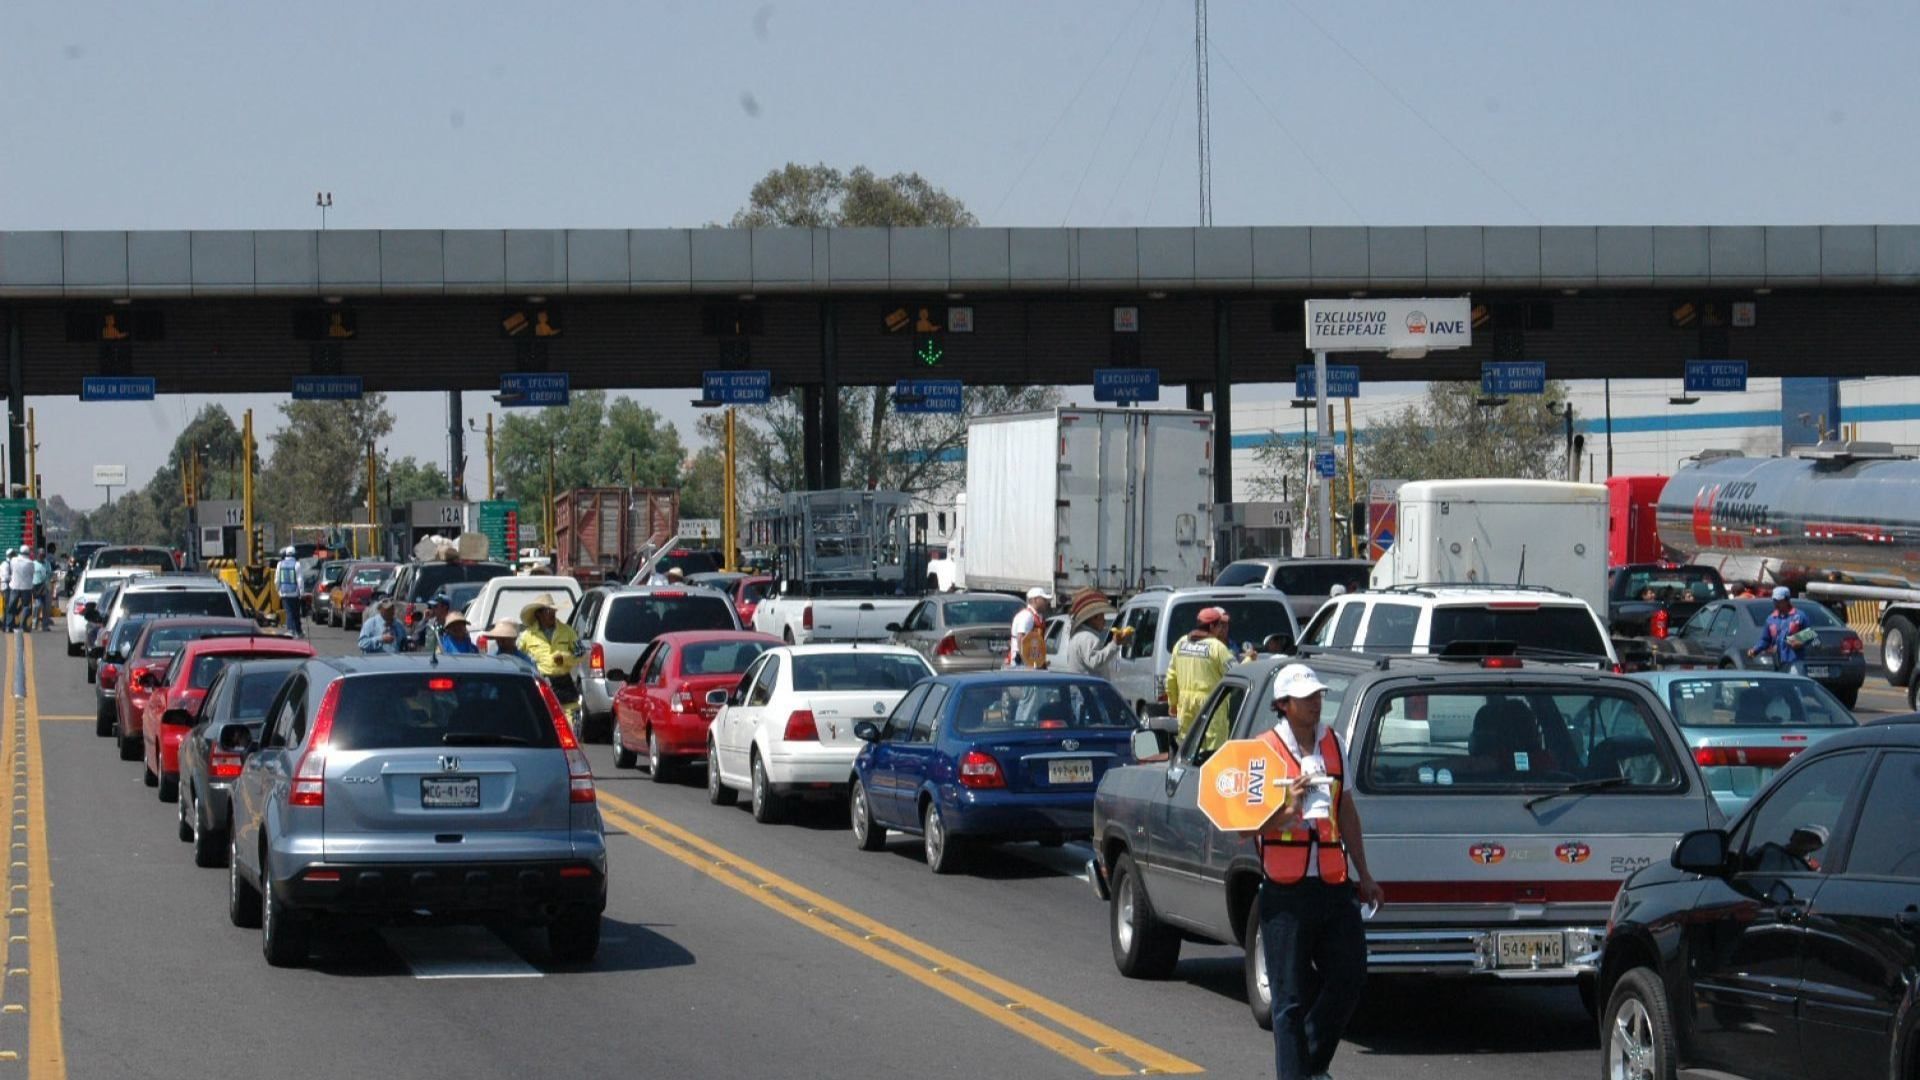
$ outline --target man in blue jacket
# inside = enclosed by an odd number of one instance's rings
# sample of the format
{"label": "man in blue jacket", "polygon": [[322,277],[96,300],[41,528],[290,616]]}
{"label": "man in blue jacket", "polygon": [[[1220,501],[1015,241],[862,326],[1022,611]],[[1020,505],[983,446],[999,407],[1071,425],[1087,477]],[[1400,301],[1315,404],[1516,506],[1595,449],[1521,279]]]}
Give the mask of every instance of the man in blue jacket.
{"label": "man in blue jacket", "polygon": [[1791,590],[1783,585],[1773,589],[1774,611],[1769,615],[1756,645],[1747,652],[1750,657],[1757,657],[1766,651],[1776,658],[1776,670],[1802,675],[1806,673],[1802,653],[1802,646],[1794,643],[1793,637],[1811,629],[1806,615],[1793,606]]}

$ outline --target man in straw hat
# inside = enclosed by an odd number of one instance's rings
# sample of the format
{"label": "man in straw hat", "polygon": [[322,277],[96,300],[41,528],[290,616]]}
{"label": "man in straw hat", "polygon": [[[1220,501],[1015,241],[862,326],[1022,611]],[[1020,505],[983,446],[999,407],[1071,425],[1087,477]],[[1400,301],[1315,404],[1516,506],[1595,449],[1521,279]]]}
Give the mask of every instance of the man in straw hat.
{"label": "man in straw hat", "polygon": [[1054,670],[1070,673],[1077,673],[1111,679],[1111,663],[1132,632],[1126,628],[1117,631],[1107,640],[1108,619],[1116,615],[1116,610],[1105,595],[1096,589],[1087,587],[1076,591],[1069,604],[1070,636],[1060,655],[1053,665]]}
{"label": "man in straw hat", "polygon": [[468,618],[464,611],[450,613],[444,623],[438,642],[438,651],[445,655],[468,654],[479,654],[478,645],[470,638]]}
{"label": "man in straw hat", "polygon": [[545,677],[570,716],[577,716],[579,691],[571,676],[577,662],[579,640],[572,628],[558,620],[555,602],[551,594],[544,594],[520,610],[520,622],[524,628],[518,638],[518,646],[534,663],[539,673]]}
{"label": "man in straw hat", "polygon": [[532,659],[518,647],[518,639],[523,629],[519,622],[502,616],[486,632],[488,654],[517,662],[538,675],[538,667]]}

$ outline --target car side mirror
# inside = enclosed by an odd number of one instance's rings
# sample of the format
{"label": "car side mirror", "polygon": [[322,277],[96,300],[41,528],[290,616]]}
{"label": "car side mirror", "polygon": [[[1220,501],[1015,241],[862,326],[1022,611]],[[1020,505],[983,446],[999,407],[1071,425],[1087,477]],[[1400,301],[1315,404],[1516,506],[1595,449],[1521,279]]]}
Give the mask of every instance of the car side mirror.
{"label": "car side mirror", "polygon": [[731,694],[726,689],[714,689],[707,692],[705,696],[706,704],[717,707],[723,707],[732,703]]}
{"label": "car side mirror", "polygon": [[880,727],[872,720],[860,720],[854,726],[854,733],[857,738],[869,743],[878,742],[880,738]]}
{"label": "car side mirror", "polygon": [[629,677],[627,672],[621,669],[616,669],[607,670],[604,675],[605,680],[611,683],[623,683],[627,682]]}
{"label": "car side mirror", "polygon": [[100,624],[105,623],[105,617],[98,609],[97,604],[90,603],[84,606],[82,610],[83,619],[89,623]]}
{"label": "car side mirror", "polygon": [[888,632],[895,633],[899,633],[903,632],[901,624],[897,622],[888,622],[885,627]]}
{"label": "car side mirror", "polygon": [[248,752],[258,748],[253,734],[245,724],[230,724],[220,729],[219,744],[222,750]]}
{"label": "car side mirror", "polygon": [[192,726],[196,721],[194,714],[184,709],[168,709],[163,713],[161,720],[164,725],[177,726]]}
{"label": "car side mirror", "polygon": [[1163,732],[1147,729],[1134,731],[1132,738],[1132,752],[1136,762],[1147,763],[1166,761],[1168,757],[1168,744]]}
{"label": "car side mirror", "polygon": [[1169,703],[1159,702],[1144,704],[1141,715],[1143,719],[1171,718],[1171,709]]}
{"label": "car side mirror", "polygon": [[1721,877],[1727,872],[1729,857],[1729,840],[1726,831],[1718,829],[1704,829],[1686,833],[1676,845],[1670,860],[1674,869],[1705,876]]}

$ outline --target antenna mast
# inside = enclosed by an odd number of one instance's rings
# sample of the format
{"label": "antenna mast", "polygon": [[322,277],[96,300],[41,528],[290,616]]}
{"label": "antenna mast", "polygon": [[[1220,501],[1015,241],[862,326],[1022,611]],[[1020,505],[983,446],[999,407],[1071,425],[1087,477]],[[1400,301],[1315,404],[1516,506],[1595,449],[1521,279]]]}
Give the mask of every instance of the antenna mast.
{"label": "antenna mast", "polygon": [[1196,95],[1199,204],[1199,225],[1209,227],[1212,223],[1210,117],[1208,58],[1209,48],[1208,39],[1207,0],[1195,0]]}

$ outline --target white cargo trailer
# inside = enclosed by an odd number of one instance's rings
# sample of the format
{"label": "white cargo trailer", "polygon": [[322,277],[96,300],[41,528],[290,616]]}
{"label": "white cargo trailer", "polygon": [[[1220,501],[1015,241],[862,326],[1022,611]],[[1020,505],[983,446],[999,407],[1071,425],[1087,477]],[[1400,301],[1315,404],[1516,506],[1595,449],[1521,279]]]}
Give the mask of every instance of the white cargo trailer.
{"label": "white cargo trailer", "polygon": [[1532,480],[1472,479],[1408,482],[1397,490],[1397,535],[1371,573],[1371,588],[1418,584],[1528,585],[1555,588],[1584,600],[1603,619],[1607,610],[1607,492],[1604,485]]}
{"label": "white cargo trailer", "polygon": [[953,545],[960,583],[971,589],[1023,590],[1042,586],[1062,598],[1079,587],[1092,586],[1111,594],[1125,594],[1156,586],[1185,587],[1202,583],[1211,573],[1206,530],[1212,480],[1212,418],[1203,412],[1125,408],[1060,408],[1048,411],[977,417],[969,426],[963,533]]}

